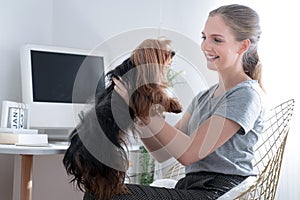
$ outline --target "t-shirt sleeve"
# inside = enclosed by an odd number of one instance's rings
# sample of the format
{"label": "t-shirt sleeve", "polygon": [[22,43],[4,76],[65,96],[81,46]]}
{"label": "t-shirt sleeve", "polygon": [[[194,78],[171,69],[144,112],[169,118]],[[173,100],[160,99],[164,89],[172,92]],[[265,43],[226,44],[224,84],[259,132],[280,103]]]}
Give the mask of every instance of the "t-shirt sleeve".
{"label": "t-shirt sleeve", "polygon": [[218,115],[223,117],[234,121],[240,125],[244,130],[245,133],[249,132],[253,127],[261,111],[261,101],[260,96],[254,88],[250,87],[241,87],[234,90],[229,94],[220,102],[221,104],[216,110],[213,114]]}
{"label": "t-shirt sleeve", "polygon": [[200,91],[192,100],[188,107],[187,108],[187,112],[191,114],[192,114],[195,109],[199,103],[200,98],[204,95],[205,92],[208,92],[206,91]]}
{"label": "t-shirt sleeve", "polygon": [[192,114],[193,109],[195,101],[195,96],[192,101],[189,105],[187,109],[187,111],[188,113]]}

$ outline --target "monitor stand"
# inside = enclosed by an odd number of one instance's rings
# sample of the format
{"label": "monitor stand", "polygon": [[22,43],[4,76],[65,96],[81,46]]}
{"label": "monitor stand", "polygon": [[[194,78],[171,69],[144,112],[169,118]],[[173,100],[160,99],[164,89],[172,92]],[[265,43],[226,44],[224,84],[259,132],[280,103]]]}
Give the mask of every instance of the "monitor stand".
{"label": "monitor stand", "polygon": [[74,129],[39,129],[39,133],[42,134],[46,134],[48,135],[48,139],[49,143],[67,143],[69,140],[69,136],[71,132]]}

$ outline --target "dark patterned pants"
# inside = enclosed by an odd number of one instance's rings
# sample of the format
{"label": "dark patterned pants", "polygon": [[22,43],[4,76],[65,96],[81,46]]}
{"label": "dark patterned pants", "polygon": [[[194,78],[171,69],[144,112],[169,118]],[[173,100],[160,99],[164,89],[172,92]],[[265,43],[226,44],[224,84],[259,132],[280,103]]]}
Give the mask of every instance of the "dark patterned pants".
{"label": "dark patterned pants", "polygon": [[[185,177],[179,180],[174,190],[165,188],[153,187],[142,185],[129,184],[127,185],[130,191],[130,194],[116,196],[113,200],[209,200],[216,199],[243,181],[247,177],[235,175],[227,175],[216,173],[203,172],[199,173],[195,173],[189,174]],[[86,193],[83,200],[95,200],[92,195]]]}

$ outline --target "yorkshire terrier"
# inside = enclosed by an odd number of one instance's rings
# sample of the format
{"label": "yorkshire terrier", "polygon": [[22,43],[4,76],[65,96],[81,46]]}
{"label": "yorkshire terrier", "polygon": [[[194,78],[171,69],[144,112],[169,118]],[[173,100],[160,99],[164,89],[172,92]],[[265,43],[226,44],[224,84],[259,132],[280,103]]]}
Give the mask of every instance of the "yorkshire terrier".
{"label": "yorkshire terrier", "polygon": [[[176,98],[170,97],[166,91],[167,85],[165,66],[154,64],[149,65],[145,62],[138,63],[139,55],[135,54],[127,59],[114,69],[108,72],[105,77],[107,85],[105,89],[96,94],[93,108],[81,116],[81,121],[78,125],[72,132],[70,136],[70,145],[65,154],[63,159],[63,163],[68,174],[72,176],[71,180],[79,190],[93,195],[95,199],[112,199],[115,195],[128,193],[129,191],[124,183],[128,166],[128,160],[127,137],[129,132],[136,132],[134,121],[138,118],[146,118],[152,105],[156,104],[160,104],[166,112],[178,113],[182,111],[181,105]],[[126,102],[119,94],[114,91],[115,84],[113,78],[121,79],[123,83],[129,91],[130,96],[129,102]],[[165,50],[156,49],[163,55],[172,58],[175,53]]]}

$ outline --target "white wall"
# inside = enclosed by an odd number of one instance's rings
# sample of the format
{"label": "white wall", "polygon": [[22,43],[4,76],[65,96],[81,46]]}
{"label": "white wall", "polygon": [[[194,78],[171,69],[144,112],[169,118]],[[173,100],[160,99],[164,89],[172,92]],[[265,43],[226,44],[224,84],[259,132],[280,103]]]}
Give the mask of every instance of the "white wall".
{"label": "white wall", "polygon": [[[19,58],[19,47],[26,42],[42,43],[49,43],[52,38],[52,1],[48,0],[44,0],[43,2],[36,0],[21,1],[15,0],[8,1],[0,0],[0,24],[1,28],[0,35],[0,83],[1,87],[0,92],[0,103],[3,100],[8,100],[21,101]],[[13,172],[14,156],[6,155],[0,155],[0,199],[12,199],[13,179]],[[2,107],[2,102],[0,105],[0,110]]]}
{"label": "white wall", "polygon": [[[89,0],[85,1],[75,0],[34,0],[20,1],[14,0],[8,1],[0,0],[0,23],[2,27],[0,33],[0,83],[1,87],[0,94],[0,101],[5,99],[17,101],[21,101],[19,58],[19,47],[25,43],[51,44],[55,45],[80,48],[95,48],[112,39],[121,39],[115,43],[122,48],[136,39],[140,39],[141,35],[130,34],[137,30],[146,29],[143,34],[147,35],[147,27],[158,29],[157,36],[166,33],[173,37],[187,42],[187,47],[177,42],[176,46],[183,59],[189,58],[184,51],[191,47],[196,49],[201,40],[200,34],[209,10],[223,4],[238,3],[249,5],[256,9],[260,14],[263,33],[260,45],[260,53],[262,62],[264,66],[264,82],[269,95],[271,106],[291,97],[296,98],[296,107],[286,151],[283,170],[278,192],[278,199],[299,199],[300,193],[298,189],[299,177],[298,168],[300,164],[299,156],[300,150],[297,146],[298,137],[296,131],[300,129],[297,123],[299,93],[294,85],[297,79],[295,71],[297,67],[297,53],[299,29],[295,28],[295,20],[300,17],[293,0],[279,1],[239,0],[241,1],[219,0],[202,1],[196,0],[183,1],[177,0],[129,0],[125,1],[115,0]],[[62,169],[60,156],[36,157],[34,167],[38,170],[33,178],[38,182],[33,195],[34,199],[51,199],[46,192],[48,188],[52,192],[56,191],[57,187],[68,188],[65,193],[57,190],[57,199],[75,199],[72,190],[65,182],[65,177],[61,175]],[[13,172],[14,156],[0,155],[0,189],[1,199],[12,199]],[[196,50],[190,52],[194,57],[201,58],[201,52],[197,54]],[[131,36],[125,43],[121,35]],[[111,53],[117,50],[108,48]],[[170,32],[158,32],[165,29]],[[215,79],[209,73],[209,79]],[[49,173],[52,171],[58,171],[58,173]],[[189,72],[186,76],[192,77]],[[80,200],[81,194],[77,194]],[[50,184],[46,183],[49,178]],[[201,62],[201,59],[194,62]]]}
{"label": "white wall", "polygon": [[[0,22],[1,26],[0,37],[0,59],[1,57],[0,68],[1,72],[0,77],[0,82],[1,88],[0,99],[17,100],[21,100],[20,76],[19,61],[19,50],[20,46],[26,43],[51,43],[52,39],[52,0],[46,0],[42,2],[36,0],[20,1],[16,0],[8,1],[0,0],[1,5],[0,10]],[[2,108],[1,104],[0,108]]]}
{"label": "white wall", "polygon": [[[206,17],[207,11],[206,7],[211,3],[203,6],[203,2],[193,0],[189,3],[181,1],[167,0],[155,0],[151,1],[143,0],[129,0],[122,2],[115,0],[108,1],[102,0],[98,1],[94,0],[90,0],[85,2],[68,0],[61,1],[57,0],[54,4],[55,5],[54,16],[54,35],[53,42],[62,45],[69,45],[78,47],[93,48],[104,41],[116,35],[137,29],[152,27],[158,28],[160,27],[170,29],[182,33],[195,40],[200,42],[200,37],[199,33]],[[205,10],[205,16],[200,10]]]}

